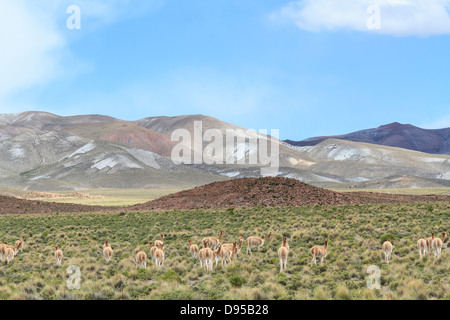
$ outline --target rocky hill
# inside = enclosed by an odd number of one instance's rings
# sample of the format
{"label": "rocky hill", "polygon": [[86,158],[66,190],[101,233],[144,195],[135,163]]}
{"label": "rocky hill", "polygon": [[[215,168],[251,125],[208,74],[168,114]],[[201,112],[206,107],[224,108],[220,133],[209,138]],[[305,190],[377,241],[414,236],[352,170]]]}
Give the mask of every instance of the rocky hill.
{"label": "rocky hill", "polygon": [[177,192],[146,203],[133,206],[129,209],[138,211],[151,210],[196,209],[214,209],[248,207],[292,207],[322,205],[339,205],[383,203],[442,201],[450,201],[450,196],[443,195],[417,196],[394,195],[374,193],[353,192],[340,193],[312,186],[294,179],[275,177],[267,177],[265,178],[245,178],[213,183],[188,190]]}

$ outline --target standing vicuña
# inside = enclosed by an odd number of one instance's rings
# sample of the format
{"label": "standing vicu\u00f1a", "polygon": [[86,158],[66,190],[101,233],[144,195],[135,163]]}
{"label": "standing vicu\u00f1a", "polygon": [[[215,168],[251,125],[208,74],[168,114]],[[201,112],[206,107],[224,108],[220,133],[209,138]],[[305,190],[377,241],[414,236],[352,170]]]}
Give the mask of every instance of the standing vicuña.
{"label": "standing vicu\u00f1a", "polygon": [[425,239],[419,239],[417,243],[417,245],[420,257],[421,259],[425,254],[426,256],[428,248],[427,244],[427,240]]}
{"label": "standing vicu\u00f1a", "polygon": [[157,267],[162,266],[164,262],[165,256],[163,249],[164,245],[162,243],[161,248],[156,249],[154,254],[155,256],[155,264]]}
{"label": "standing vicu\u00f1a", "polygon": [[17,245],[16,247],[2,243],[1,245],[0,243],[0,258],[2,262],[3,260],[3,258],[6,257],[6,252],[8,248],[12,249],[15,257],[16,254],[17,256]]}
{"label": "standing vicu\u00f1a", "polygon": [[136,269],[139,268],[146,268],[146,264],[147,256],[145,252],[141,251],[137,253],[136,254],[133,261],[136,267]]}
{"label": "standing vicu\u00f1a", "polygon": [[212,271],[213,256],[213,252],[208,246],[206,241],[203,242],[204,247],[199,251],[198,256],[200,263],[201,267],[205,268],[206,270],[210,270]]}
{"label": "standing vicu\u00f1a", "polygon": [[162,249],[162,247],[164,244],[164,240],[165,234],[161,234],[161,240],[159,240],[155,241],[155,245],[158,249]]}
{"label": "standing vicu\u00f1a", "polygon": [[385,259],[386,264],[389,264],[389,261],[391,257],[392,253],[393,246],[391,240],[391,238],[390,238],[382,244],[382,249],[384,253]]}
{"label": "standing vicu\u00f1a", "polygon": [[23,234],[21,239],[16,241],[15,246],[18,247],[18,250],[22,251],[24,245],[24,241],[25,241],[24,235]]}
{"label": "standing vicu\u00f1a", "polygon": [[189,253],[192,254],[193,258],[195,259],[197,257],[199,250],[198,246],[195,244],[191,244],[191,240],[190,239],[188,240],[189,244]]}
{"label": "standing vicu\u00f1a", "polygon": [[286,270],[287,259],[289,251],[289,247],[288,246],[286,237],[283,237],[282,245],[279,249],[278,251],[278,255],[280,262],[280,272],[283,272],[283,270]]}
{"label": "standing vicu\u00f1a", "polygon": [[13,260],[19,247],[19,245],[15,247],[7,247],[5,252],[6,256],[7,264]]}
{"label": "standing vicu\u00f1a", "polygon": [[155,253],[158,248],[157,246],[152,246],[152,242],[149,243],[150,247],[150,251],[149,254],[151,258],[152,261],[156,260],[155,259]]}
{"label": "standing vicu\u00f1a", "polygon": [[432,242],[432,248],[434,252],[434,256],[438,258],[440,257],[442,249],[442,247],[446,237],[446,232],[443,232],[442,235],[442,239],[438,238],[435,238]]}
{"label": "standing vicu\u00f1a", "polygon": [[314,246],[310,249],[310,253],[311,253],[313,257],[311,263],[311,267],[313,263],[316,265],[316,259],[320,257],[321,261],[322,264],[324,259],[327,255],[328,240],[325,240],[324,246]]}
{"label": "standing vicu\u00f1a", "polygon": [[63,253],[62,250],[58,249],[58,246],[56,246],[55,255],[56,264],[59,266],[61,266],[62,261],[63,257]]}
{"label": "standing vicu\u00f1a", "polygon": [[259,252],[260,249],[267,240],[271,237],[272,233],[270,232],[268,236],[264,239],[263,239],[259,237],[252,237],[254,236],[249,237],[246,239],[247,247],[247,255],[250,251],[250,254],[252,254],[251,248],[253,247],[251,246],[256,246]]}
{"label": "standing vicu\u00f1a", "polygon": [[113,251],[109,243],[108,244],[108,240],[106,240],[104,245],[103,254],[106,261],[107,262],[109,262],[112,257],[113,253]]}
{"label": "standing vicu\u00f1a", "polygon": [[[219,244],[218,247],[217,251],[215,251],[215,255],[217,258],[218,259],[220,256],[221,260],[222,267],[224,267],[224,261],[225,263],[225,267],[227,263],[227,259],[231,264],[231,259],[232,255],[235,250],[237,244],[235,241],[231,250],[222,246],[223,245]],[[216,266],[217,264],[217,260],[216,261]]]}
{"label": "standing vicu\u00f1a", "polygon": [[436,233],[432,232],[432,236],[427,238],[426,241],[427,245],[427,249],[428,255],[430,255],[432,250],[432,242],[435,238],[435,234]]}
{"label": "standing vicu\u00f1a", "polygon": [[218,238],[212,237],[206,237],[202,239],[202,243],[205,242],[207,243],[207,247],[214,249],[216,249],[217,246],[220,242],[220,240],[222,236],[225,231],[223,230],[221,230]]}

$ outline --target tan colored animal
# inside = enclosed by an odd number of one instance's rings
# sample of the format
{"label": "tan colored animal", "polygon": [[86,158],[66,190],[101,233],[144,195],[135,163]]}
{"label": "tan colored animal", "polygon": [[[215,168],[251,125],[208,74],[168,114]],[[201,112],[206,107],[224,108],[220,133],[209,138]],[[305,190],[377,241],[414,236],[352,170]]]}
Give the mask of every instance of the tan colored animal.
{"label": "tan colored animal", "polygon": [[17,247],[7,247],[5,251],[5,252],[7,263],[8,265],[13,260],[19,247],[20,246],[15,246]]}
{"label": "tan colored animal", "polygon": [[17,246],[8,245],[4,243],[0,244],[0,253],[1,261],[3,261],[3,258],[6,257],[6,251],[9,247],[10,248],[14,251],[14,256],[18,254]]}
{"label": "tan colored animal", "polygon": [[15,246],[19,248],[18,251],[19,249],[22,253],[23,245],[24,247],[24,243],[25,239],[23,234],[21,239],[16,241]]}
{"label": "tan colored animal", "polygon": [[221,230],[218,238],[212,237],[206,237],[202,239],[202,243],[206,241],[207,242],[207,246],[212,249],[216,249],[216,248],[220,242],[222,236],[225,231],[223,230]]}
{"label": "tan colored animal", "polygon": [[432,242],[435,238],[435,234],[436,233],[432,232],[432,236],[426,239],[427,245],[427,251],[430,256],[432,249],[431,245],[432,243]]}
{"label": "tan colored animal", "polygon": [[62,250],[59,249],[57,245],[56,247],[55,254],[54,253],[57,266],[61,266],[63,257],[63,253]]}
{"label": "tan colored animal", "polygon": [[214,258],[212,249],[208,247],[208,245],[207,241],[204,241],[203,243],[204,247],[199,251],[198,256],[200,263],[200,265],[201,267],[206,269],[207,270],[212,270],[213,267],[212,264]]}
{"label": "tan colored animal", "polygon": [[109,262],[113,255],[113,251],[109,243],[108,244],[108,240],[106,240],[104,246],[103,253],[104,259],[105,257],[106,262]]}
{"label": "tan colored animal", "polygon": [[0,259],[3,263],[3,258],[6,257],[6,251],[7,245],[3,243],[1,243],[0,246]]}
{"label": "tan colored animal", "polygon": [[417,243],[417,245],[420,257],[421,258],[425,255],[427,254],[427,248],[428,250],[427,241],[426,239],[419,239]]}
{"label": "tan colored animal", "polygon": [[246,239],[247,247],[247,255],[250,251],[250,254],[252,254],[252,250],[251,252],[252,246],[256,246],[258,250],[259,251],[266,241],[271,237],[272,233],[270,232],[268,236],[265,239],[258,237],[251,236]]}
{"label": "tan colored animal", "polygon": [[442,235],[442,239],[438,238],[433,239],[432,244],[432,246],[431,244],[434,254],[435,258],[438,258],[439,260],[441,253],[443,244],[445,240],[446,236],[446,232],[443,232]]}
{"label": "tan colored animal", "polygon": [[215,257],[217,257],[216,264],[217,265],[218,258],[221,258],[221,264],[223,268],[224,266],[224,261],[225,263],[225,267],[227,263],[227,259],[231,264],[231,258],[236,247],[236,243],[235,241],[231,250],[223,247],[220,243],[218,246],[218,248],[215,252]]}
{"label": "tan colored animal", "polygon": [[386,265],[387,264],[389,264],[389,261],[391,257],[392,253],[393,246],[391,240],[391,238],[388,239],[388,240],[383,243],[382,248],[385,258]]}
{"label": "tan colored animal", "polygon": [[287,261],[289,250],[289,246],[288,246],[286,237],[283,237],[282,245],[279,249],[278,251],[278,255],[280,262],[280,273],[284,271],[282,270],[286,270]]}
{"label": "tan colored animal", "polygon": [[141,268],[146,268],[146,264],[147,256],[145,252],[141,251],[137,253],[136,254],[133,261],[135,265],[136,269]]}
{"label": "tan colored animal", "polygon": [[241,251],[244,240],[242,236],[240,236],[239,245],[238,243],[235,247],[234,246],[234,243],[227,243],[222,245],[222,247],[233,251],[233,254],[234,258],[237,258],[238,253]]}
{"label": "tan colored animal", "polygon": [[163,234],[161,234],[161,240],[159,240],[155,241],[155,246],[159,249],[161,249],[164,244],[164,239],[165,235]]}
{"label": "tan colored animal", "polygon": [[158,247],[155,251],[155,265],[158,267],[163,266],[164,261],[165,257],[165,255],[163,249],[163,244],[160,249]]}
{"label": "tan colored animal", "polygon": [[313,257],[311,263],[311,267],[313,263],[316,265],[317,258],[321,258],[321,262],[322,264],[324,259],[327,255],[328,240],[325,240],[324,246],[314,246],[310,249],[310,253],[311,253]]}
{"label": "tan colored animal", "polygon": [[155,261],[155,253],[158,248],[157,246],[152,246],[152,242],[149,243],[150,247],[150,251],[149,254],[153,262]]}
{"label": "tan colored animal", "polygon": [[191,240],[190,239],[188,240],[189,244],[189,253],[192,254],[193,258],[195,259],[198,255],[199,249],[197,245],[195,244],[191,244]]}

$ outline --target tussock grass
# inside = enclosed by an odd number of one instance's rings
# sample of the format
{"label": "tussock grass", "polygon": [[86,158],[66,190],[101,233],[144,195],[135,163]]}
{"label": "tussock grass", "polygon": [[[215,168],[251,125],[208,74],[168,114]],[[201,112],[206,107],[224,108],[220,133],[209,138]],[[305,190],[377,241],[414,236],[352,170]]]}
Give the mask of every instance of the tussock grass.
{"label": "tussock grass", "polygon": [[[446,242],[440,261],[430,257],[419,258],[416,246],[417,239],[450,229],[450,204],[434,202],[432,213],[427,209],[429,204],[363,205],[335,207],[265,208],[222,210],[195,210],[191,211],[102,213],[0,216],[0,240],[13,244],[22,234],[26,235],[25,246],[10,265],[0,264],[0,299],[247,299],[251,300],[276,299],[369,299],[450,299],[449,271],[450,258]],[[247,255],[245,243],[237,260],[222,269],[220,262],[212,273],[201,269],[199,263],[188,252],[188,239],[199,245],[204,236],[217,236],[222,228],[226,231],[222,237],[224,242],[238,241],[239,237],[258,236],[266,237],[270,230],[273,234],[260,251],[254,250],[252,255]],[[135,270],[132,258],[139,249],[149,253],[148,243],[159,239],[159,233],[165,233],[165,264],[159,269],[148,259],[147,269]],[[309,250],[313,245],[323,245],[325,239],[329,240],[328,254],[323,263],[310,267],[311,257]],[[286,272],[280,274],[277,254],[283,235],[287,236],[290,249]],[[381,290],[369,290],[366,285],[368,276],[367,269],[371,264],[381,268]],[[73,291],[66,286],[69,275],[65,270],[71,265],[79,266],[81,274],[81,288]],[[394,248],[390,265],[384,264],[380,246],[387,237],[392,237]],[[114,252],[111,262],[107,264],[101,255],[105,238],[109,240]],[[56,245],[64,251],[63,267],[57,268],[54,259],[54,249]]]}

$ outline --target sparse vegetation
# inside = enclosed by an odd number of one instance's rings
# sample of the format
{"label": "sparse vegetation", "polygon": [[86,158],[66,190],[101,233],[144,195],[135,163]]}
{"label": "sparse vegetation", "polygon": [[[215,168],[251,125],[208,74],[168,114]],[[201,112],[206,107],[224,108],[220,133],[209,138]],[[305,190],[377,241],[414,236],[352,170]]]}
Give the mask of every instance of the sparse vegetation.
{"label": "sparse vegetation", "polygon": [[[13,244],[24,233],[27,244],[8,267],[4,262],[0,266],[0,299],[448,299],[450,295],[449,273],[450,261],[448,245],[444,244],[441,259],[436,262],[432,256],[420,258],[416,247],[417,239],[428,236],[433,231],[437,233],[450,230],[450,203],[433,203],[433,212],[429,213],[428,204],[399,204],[336,206],[318,206],[291,208],[262,208],[223,210],[204,210],[156,212],[98,213],[25,215],[0,215],[0,240]],[[273,234],[259,251],[249,255],[245,254],[246,244],[236,260],[223,269],[219,263],[212,273],[204,271],[188,251],[188,239],[199,245],[203,237],[217,235],[221,229],[225,230],[223,242],[238,241],[239,236],[257,235],[265,237],[269,229]],[[163,267],[158,268],[148,259],[146,269],[136,270],[131,260],[139,250],[149,253],[148,243],[159,239],[161,233],[165,233],[164,246],[166,257]],[[329,238],[328,255],[323,264],[311,267],[310,246],[321,243]],[[381,268],[381,290],[367,289],[367,266],[375,265]],[[288,238],[290,248],[286,272],[280,274],[277,253],[284,235]],[[68,289],[66,282],[69,276],[65,270],[71,265],[79,266],[81,273],[81,288],[77,290]],[[392,237],[394,248],[389,266],[383,263],[381,244],[388,237]],[[103,245],[106,238],[114,251],[113,259],[108,264],[103,257]],[[61,267],[56,267],[53,250],[57,244],[65,252]]]}

